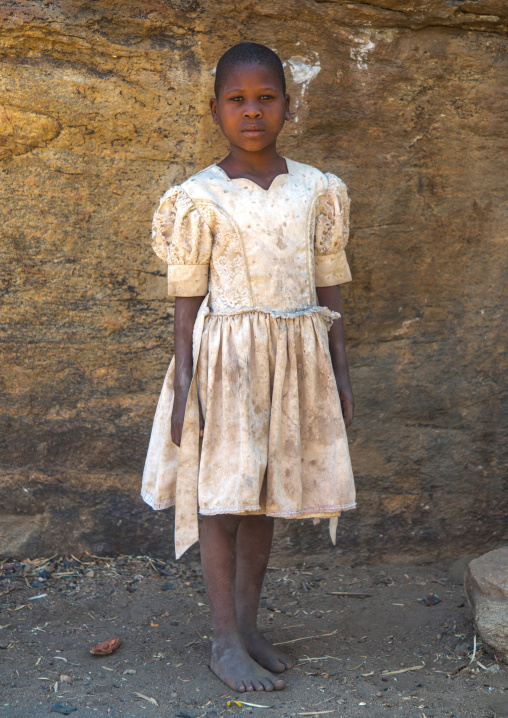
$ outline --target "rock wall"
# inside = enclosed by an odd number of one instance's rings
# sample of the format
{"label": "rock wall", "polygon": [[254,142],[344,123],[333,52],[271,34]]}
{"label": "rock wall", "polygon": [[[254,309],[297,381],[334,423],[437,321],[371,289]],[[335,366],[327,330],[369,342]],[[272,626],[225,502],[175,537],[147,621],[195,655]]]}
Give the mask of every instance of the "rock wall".
{"label": "rock wall", "polygon": [[[357,413],[350,437],[360,507],[340,519],[338,549],[350,560],[382,560],[405,556],[428,558],[498,547],[506,536],[507,497],[503,459],[503,381],[506,370],[506,322],[502,292],[506,282],[506,100],[508,8],[503,0],[412,0],[332,1],[115,0],[13,0],[0,3],[0,110],[2,357],[0,554],[23,556],[75,550],[172,554],[172,512],[153,512],[139,497],[141,474],[157,399],[171,354],[173,304],[167,299],[164,267],[150,249],[150,218],[165,188],[225,155],[225,145],[208,114],[214,66],[221,53],[233,43],[250,38],[275,48],[285,61],[295,117],[282,134],[281,153],[338,174],[348,185],[352,204],[349,255],[354,281],[342,289]],[[326,529],[307,522],[279,522],[278,547],[329,551]]]}

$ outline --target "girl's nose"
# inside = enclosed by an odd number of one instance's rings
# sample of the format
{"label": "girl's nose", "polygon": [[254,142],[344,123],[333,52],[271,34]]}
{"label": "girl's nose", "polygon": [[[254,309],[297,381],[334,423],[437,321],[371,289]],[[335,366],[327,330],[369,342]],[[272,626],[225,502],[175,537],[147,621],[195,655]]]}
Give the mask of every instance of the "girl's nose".
{"label": "girl's nose", "polygon": [[244,110],[243,116],[246,118],[258,118],[262,116],[261,108],[257,105],[248,105]]}

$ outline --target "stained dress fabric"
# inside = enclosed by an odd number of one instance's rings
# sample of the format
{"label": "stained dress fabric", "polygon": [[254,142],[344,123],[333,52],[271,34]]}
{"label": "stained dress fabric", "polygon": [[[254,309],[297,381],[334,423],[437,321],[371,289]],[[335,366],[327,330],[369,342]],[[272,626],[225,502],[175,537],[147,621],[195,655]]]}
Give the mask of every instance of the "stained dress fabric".
{"label": "stained dress fabric", "polygon": [[[345,183],[334,175],[286,158],[287,172],[276,177],[267,191],[247,178],[232,179],[215,163],[164,193],[152,222],[152,248],[168,266],[168,292],[170,296],[204,296],[193,331],[193,377],[186,408],[180,448],[171,441],[171,417],[174,394],[174,359],[170,362],[157,406],[142,478],[141,497],[156,511],[176,504],[175,545],[177,558],[198,539],[197,514],[264,514],[289,518],[333,518],[355,507],[355,489],[342,413],[329,352],[328,330],[337,314],[317,305],[316,286],[331,286],[352,280],[344,249],[348,241],[350,203]],[[204,437],[199,438],[199,403],[205,420]]]}

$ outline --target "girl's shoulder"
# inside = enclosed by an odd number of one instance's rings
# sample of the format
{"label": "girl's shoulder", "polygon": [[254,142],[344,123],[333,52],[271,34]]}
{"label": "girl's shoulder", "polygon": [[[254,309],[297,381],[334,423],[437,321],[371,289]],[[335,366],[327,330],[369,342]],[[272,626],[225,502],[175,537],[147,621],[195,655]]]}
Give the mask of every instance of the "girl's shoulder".
{"label": "girl's shoulder", "polygon": [[159,201],[159,204],[168,201],[175,203],[186,201],[188,202],[195,198],[200,196],[207,188],[221,180],[221,175],[216,169],[218,165],[212,164],[190,176],[179,184],[175,184],[167,188]]}
{"label": "girl's shoulder", "polygon": [[202,169],[190,176],[180,185],[185,188],[197,184],[205,184],[211,180],[216,180],[218,176],[220,179],[222,171],[215,162]]}
{"label": "girl's shoulder", "polygon": [[323,172],[316,167],[312,165],[296,161],[286,157],[286,161],[290,173],[300,177],[308,186],[313,188],[318,191],[325,191],[331,188],[332,185],[342,185],[346,186],[342,179],[336,175],[329,172]]}
{"label": "girl's shoulder", "polygon": [[180,186],[185,191],[188,196],[197,201],[199,200],[204,201],[209,200],[213,202],[217,200],[217,193],[220,195],[227,187],[230,181],[226,173],[215,163],[200,170],[186,179]]}

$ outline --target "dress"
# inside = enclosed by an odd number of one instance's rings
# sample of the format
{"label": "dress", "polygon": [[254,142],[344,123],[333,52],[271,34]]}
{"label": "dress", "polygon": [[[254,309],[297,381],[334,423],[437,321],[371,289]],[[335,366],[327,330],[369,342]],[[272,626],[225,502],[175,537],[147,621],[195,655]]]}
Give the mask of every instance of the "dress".
{"label": "dress", "polygon": [[[350,202],[345,183],[334,175],[286,158],[288,172],[277,176],[267,191],[247,178],[232,179],[215,163],[165,192],[152,220],[152,248],[168,266],[168,292],[170,296],[206,296],[197,315],[193,335],[193,378],[186,406],[181,445],[177,447],[171,440],[171,419],[174,391],[174,357],[169,365],[155,414],[142,480],[141,496],[155,511],[175,505],[175,547],[177,559],[199,538],[197,514],[260,514],[290,518],[334,518],[355,506],[355,489],[344,423],[329,352],[328,330],[337,314],[317,305],[316,286],[331,286],[352,280],[344,249],[348,240]],[[204,437],[199,438],[199,403],[205,420]]]}

